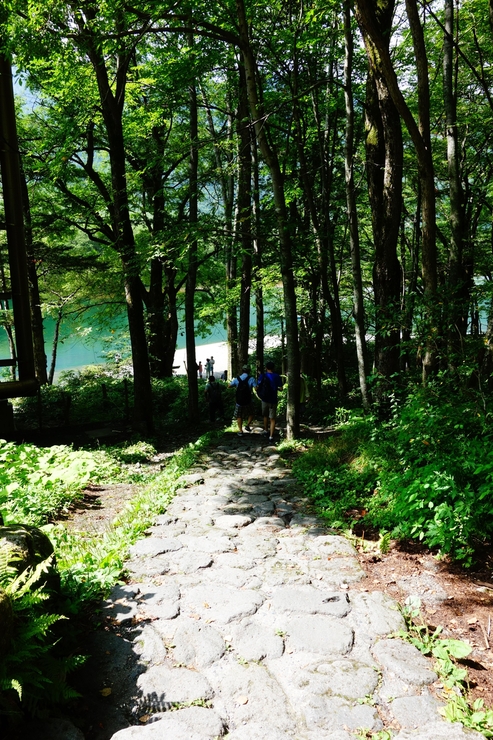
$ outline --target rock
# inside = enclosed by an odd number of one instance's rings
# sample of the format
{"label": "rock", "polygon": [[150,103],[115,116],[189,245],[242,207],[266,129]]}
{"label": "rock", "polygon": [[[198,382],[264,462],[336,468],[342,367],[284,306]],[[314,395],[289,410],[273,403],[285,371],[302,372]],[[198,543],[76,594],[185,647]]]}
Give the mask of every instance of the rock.
{"label": "rock", "polygon": [[203,552],[192,552],[183,550],[169,556],[168,564],[169,574],[190,574],[209,567],[213,563],[213,559],[210,554]]}
{"label": "rock", "polygon": [[284,642],[281,636],[275,634],[274,630],[253,621],[249,620],[244,621],[233,630],[233,647],[241,658],[247,661],[257,661],[267,658],[271,659],[278,658],[283,654],[284,648]]}
{"label": "rock", "polygon": [[394,740],[484,740],[484,736],[478,732],[464,727],[459,723],[451,723],[443,721],[439,722],[429,723],[425,726],[414,730],[409,728],[402,729],[394,738]]}
{"label": "rock", "polygon": [[205,735],[194,733],[187,724],[181,722],[173,716],[175,713],[171,712],[169,717],[165,715],[165,721],[160,720],[144,726],[133,726],[119,731],[111,736],[110,740],[206,740]]}
{"label": "rock", "polygon": [[397,584],[404,593],[409,596],[417,596],[424,604],[433,605],[440,604],[448,598],[448,594],[439,584],[432,574],[421,573],[419,574],[405,577],[398,580]]}
{"label": "rock", "polygon": [[167,650],[161,637],[152,625],[148,624],[143,627],[141,634],[134,639],[134,651],[142,663],[150,665],[157,665],[165,661]]}
{"label": "rock", "polygon": [[253,730],[258,725],[268,731],[291,732],[295,723],[290,707],[280,686],[269,674],[265,667],[252,663],[247,666],[239,664],[235,661],[227,662],[223,660],[213,665],[208,671],[207,675],[215,691],[214,706],[219,713],[229,717],[229,732],[231,733],[243,726],[251,730],[252,734],[242,736],[248,738],[260,737],[269,740],[278,735],[254,735]]}
{"label": "rock", "polygon": [[433,683],[438,677],[431,668],[431,664],[415,646],[398,639],[384,639],[374,645],[372,652],[376,660],[387,670],[408,683],[417,686],[422,686]]}
{"label": "rock", "polygon": [[425,695],[423,696],[409,696],[397,698],[389,704],[390,711],[402,728],[416,728],[420,725],[425,725],[439,721],[438,707],[442,705],[435,699],[430,696]]}
{"label": "rock", "polygon": [[273,595],[272,600],[273,609],[279,612],[300,612],[310,614],[324,614],[339,617],[343,617],[347,615],[351,609],[347,595],[340,592],[331,592],[317,589],[312,586],[307,585],[303,586],[291,587],[287,586],[276,590]]}
{"label": "rock", "polygon": [[215,526],[221,529],[240,528],[244,527],[250,524],[253,520],[251,516],[244,515],[240,515],[226,514],[228,515],[219,516],[215,521]]}
{"label": "rock", "polygon": [[305,710],[306,721],[308,728],[314,729],[317,727],[324,730],[337,730],[343,728],[354,731],[363,727],[369,730],[377,731],[382,728],[382,723],[378,716],[376,708],[363,704],[353,705],[338,697],[326,698],[322,696],[314,696],[308,700],[308,705]]}
{"label": "rock", "polygon": [[217,713],[212,709],[196,706],[191,706],[171,712],[161,713],[152,717],[150,722],[155,722],[158,720],[162,723],[161,728],[164,733],[162,736],[166,740],[174,740],[175,735],[171,733],[165,726],[171,722],[183,724],[193,733],[198,733],[203,740],[215,740],[224,734],[224,726],[223,722]]}
{"label": "rock", "polygon": [[362,699],[367,696],[371,695],[375,690],[379,682],[379,676],[378,672],[369,666],[363,665],[351,660],[344,659],[326,663],[320,664],[317,669],[317,673],[323,676],[323,683],[324,689],[334,695],[350,700]]}
{"label": "rock", "polygon": [[38,528],[28,525],[14,525],[0,527],[0,550],[6,552],[11,566],[19,573],[23,572],[28,567],[34,568],[39,564],[50,559],[46,572],[42,573],[33,588],[44,584],[47,590],[54,593],[60,593],[60,578],[56,568],[53,545],[47,535]]}
{"label": "rock", "polygon": [[137,678],[137,686],[143,697],[139,699],[138,710],[140,714],[149,711],[160,711],[167,710],[172,704],[211,699],[214,693],[207,679],[195,671],[184,668],[170,668],[164,665],[156,665],[151,667]]}
{"label": "rock", "polygon": [[187,534],[179,536],[180,541],[189,548],[189,551],[195,551],[201,553],[216,553],[227,552],[235,549],[235,545],[228,536],[215,535],[198,537]]}
{"label": "rock", "polygon": [[291,616],[279,621],[279,625],[287,634],[287,646],[297,650],[306,651],[314,653],[344,655],[351,651],[354,640],[353,630],[347,624],[328,616],[316,614],[314,615],[308,614],[301,616]]}
{"label": "rock", "polygon": [[224,654],[226,646],[224,640],[218,631],[209,625],[203,625],[196,623],[192,623],[188,624],[182,623],[176,631],[173,639],[174,645],[173,654],[176,662],[190,667],[203,668],[211,665],[220,658]]}
{"label": "rock", "polygon": [[352,591],[350,599],[352,607],[352,613],[351,618],[353,623],[360,630],[368,635],[373,639],[378,636],[384,636],[396,631],[405,629],[405,622],[399,610],[396,602],[381,592],[373,592],[369,593]]}
{"label": "rock", "polygon": [[151,537],[140,540],[130,548],[130,553],[131,557],[151,557],[169,552],[176,551],[183,547],[182,543],[176,538],[166,538]]}
{"label": "rock", "polygon": [[147,586],[147,589],[141,585],[140,605],[146,618],[157,619],[172,619],[179,614],[180,589],[175,583],[166,583],[165,585],[157,586]]}
{"label": "rock", "polygon": [[204,472],[198,472],[194,473],[187,474],[180,476],[176,483],[180,484],[184,484],[187,486],[191,486],[203,483],[204,479]]}
{"label": "rock", "polygon": [[202,618],[217,622],[221,624],[226,624],[234,620],[241,619],[254,614],[264,601],[264,597],[256,591],[244,589],[239,591],[228,586],[214,584],[196,586],[185,592],[182,598],[182,608],[190,612],[199,614]]}

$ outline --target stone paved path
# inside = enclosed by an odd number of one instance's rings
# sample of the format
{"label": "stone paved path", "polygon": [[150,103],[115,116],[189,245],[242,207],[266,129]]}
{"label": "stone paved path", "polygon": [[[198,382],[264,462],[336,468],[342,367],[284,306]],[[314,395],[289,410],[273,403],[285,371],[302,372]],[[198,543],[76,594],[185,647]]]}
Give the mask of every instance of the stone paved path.
{"label": "stone paved path", "polygon": [[[314,518],[303,515],[305,498],[273,446],[266,446],[259,435],[230,438],[203,458],[203,467],[182,478],[183,485],[165,515],[160,516],[147,537],[132,547],[129,567],[133,582],[114,590],[104,609],[123,628],[125,653],[108,643],[102,659],[115,716],[123,710],[136,724],[112,733],[112,740],[212,740],[223,736],[231,740],[349,740],[359,728],[374,732],[389,726],[398,740],[453,739],[481,736],[441,720],[431,685],[437,681],[430,662],[410,644],[385,637],[404,625],[395,604],[379,592],[354,591],[351,586],[365,577],[351,544],[345,538],[327,533]],[[106,640],[122,639],[110,633]]]}

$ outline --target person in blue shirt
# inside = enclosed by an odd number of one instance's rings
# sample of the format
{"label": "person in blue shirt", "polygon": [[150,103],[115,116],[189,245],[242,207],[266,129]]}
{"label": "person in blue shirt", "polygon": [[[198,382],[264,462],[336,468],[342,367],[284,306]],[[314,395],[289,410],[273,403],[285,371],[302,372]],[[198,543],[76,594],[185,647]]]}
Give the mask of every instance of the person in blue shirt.
{"label": "person in blue shirt", "polygon": [[278,390],[283,387],[282,379],[275,371],[275,367],[273,362],[270,361],[265,364],[266,372],[259,376],[257,387],[257,394],[261,400],[262,404],[262,413],[264,420],[264,427],[263,434],[269,437],[269,442],[273,443],[276,421],[278,394]]}
{"label": "person in blue shirt", "polygon": [[243,436],[243,419],[247,418],[247,424],[244,428],[246,432],[251,432],[251,425],[254,415],[252,401],[252,390],[256,385],[255,378],[251,376],[249,365],[244,365],[242,369],[242,374],[235,378],[231,382],[230,387],[236,387],[236,402],[234,416],[237,421],[238,429],[237,436]]}

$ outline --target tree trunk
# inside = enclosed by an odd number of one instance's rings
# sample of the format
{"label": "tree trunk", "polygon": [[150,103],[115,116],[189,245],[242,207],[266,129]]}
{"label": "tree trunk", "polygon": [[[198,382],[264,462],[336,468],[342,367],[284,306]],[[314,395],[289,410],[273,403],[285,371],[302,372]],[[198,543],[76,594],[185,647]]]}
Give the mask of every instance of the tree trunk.
{"label": "tree trunk", "polygon": [[[320,224],[317,242],[319,271],[321,283],[322,303],[319,313],[321,325],[320,330],[322,337],[325,331],[323,324],[327,307],[330,315],[332,351],[334,355],[337,374],[339,395],[342,399],[347,394],[347,382],[345,366],[343,332],[339,296],[339,289],[334,249],[334,229],[332,221],[329,215],[332,185],[332,167],[334,160],[334,153],[335,143],[339,136],[339,125],[336,114],[334,120],[328,119],[323,121],[314,92],[312,92],[312,106],[317,133],[319,154],[321,185],[319,217]],[[318,81],[312,73],[311,78],[312,87],[318,87]],[[327,97],[331,95],[330,86],[332,81],[329,74]],[[333,132],[331,150],[329,150],[330,132],[332,128]],[[316,380],[321,388],[321,376]]]}
{"label": "tree trunk", "polygon": [[[209,131],[214,145],[214,155],[216,166],[220,181],[224,215],[225,260],[226,324],[228,351],[228,377],[236,377],[238,369],[238,307],[236,301],[231,298],[234,293],[237,277],[237,258],[233,236],[234,177],[230,159],[227,160],[227,169],[223,164],[223,157],[219,139],[215,129],[213,114],[204,90],[201,90],[206,113]],[[234,117],[230,98],[228,94],[227,99],[227,145],[232,151],[233,139],[233,121]]]}
{"label": "tree trunk", "polygon": [[[145,434],[153,431],[151,380],[145,327],[139,264],[134,238],[129,209],[126,176],[125,153],[122,118],[125,94],[127,67],[129,60],[129,53],[119,55],[117,65],[115,93],[110,83],[106,64],[96,38],[85,36],[86,48],[96,73],[102,113],[108,138],[108,142],[112,187],[112,199],[111,216],[115,239],[114,249],[119,253],[122,262],[126,303],[133,364],[134,388],[133,427]],[[91,33],[88,28],[85,33]]]}
{"label": "tree trunk", "polygon": [[434,368],[436,353],[434,343],[434,327],[437,280],[436,236],[436,213],[434,173],[431,145],[429,111],[430,99],[429,95],[428,64],[422,29],[417,9],[416,0],[405,0],[412,35],[417,68],[418,86],[418,113],[419,125],[415,120],[399,88],[396,75],[389,53],[387,38],[391,31],[390,24],[385,29],[385,34],[375,18],[375,4],[370,0],[356,0],[358,21],[366,40],[372,42],[365,47],[371,52],[372,66],[380,70],[393,102],[405,124],[413,142],[417,156],[422,202],[422,273],[428,320],[425,355],[423,359],[423,380],[425,381]]}
{"label": "tree trunk", "polygon": [[264,322],[264,312],[263,293],[261,276],[262,262],[262,238],[260,204],[260,189],[257,142],[251,130],[251,152],[253,176],[253,197],[252,201],[253,215],[253,240],[254,262],[255,299],[256,315],[256,336],[255,340],[257,371],[264,372],[264,338],[265,333]]}
{"label": "tree trunk", "polygon": [[351,259],[353,279],[353,312],[355,324],[355,333],[359,381],[363,408],[369,409],[369,401],[367,381],[365,326],[362,277],[361,272],[359,234],[353,162],[354,162],[354,109],[352,93],[353,39],[351,24],[351,1],[346,0],[344,10],[345,48],[344,82],[346,113],[345,179],[346,185],[347,209],[349,227]]}
{"label": "tree trunk", "polygon": [[256,74],[256,65],[249,39],[249,32],[243,0],[236,0],[236,5],[238,17],[239,33],[242,45],[242,56],[245,67],[248,96],[251,114],[254,121],[256,135],[262,155],[271,175],[275,207],[280,239],[280,254],[287,342],[287,355],[289,378],[287,412],[287,439],[297,438],[299,434],[300,372],[300,361],[295,286],[292,256],[292,247],[285,198],[283,177],[276,152],[271,146],[267,137],[268,122],[260,110]]}
{"label": "tree trunk", "polygon": [[[373,282],[376,312],[375,367],[382,380],[388,381],[399,369],[400,320],[399,322],[401,272],[397,252],[402,204],[402,178],[403,150],[400,117],[392,99],[374,41],[362,28],[369,65],[366,90],[366,151],[368,186],[371,209],[375,259],[373,269]],[[375,13],[375,22],[388,54],[395,0],[385,0]],[[383,394],[384,388],[380,384],[378,392]]]}
{"label": "tree trunk", "polygon": [[171,377],[173,374],[173,365],[179,328],[177,304],[177,289],[175,284],[176,274],[176,270],[171,264],[167,263],[164,268],[165,276],[165,304],[164,308],[165,316],[163,342],[165,347],[163,371],[165,377]]}
{"label": "tree trunk", "polygon": [[56,365],[58,345],[59,341],[60,329],[63,318],[63,309],[59,309],[55,325],[55,327],[52,348],[52,353],[50,367],[48,376],[47,381],[50,386],[53,385]]}
{"label": "tree trunk", "polygon": [[467,331],[467,310],[469,302],[468,284],[463,273],[464,211],[464,198],[460,172],[460,160],[457,118],[457,102],[454,69],[454,0],[445,0],[445,23],[443,72],[444,106],[446,122],[447,160],[448,167],[450,210],[449,218],[451,231],[449,253],[449,290],[447,294],[449,309],[445,317],[449,330],[449,362],[456,363],[457,359],[450,354],[456,354]]}
{"label": "tree trunk", "polygon": [[239,68],[239,101],[237,114],[238,156],[238,172],[236,222],[235,232],[237,241],[240,247],[241,261],[241,273],[239,315],[238,359],[238,370],[248,363],[249,353],[250,323],[250,307],[252,276],[252,240],[251,217],[251,163],[250,140],[250,121],[248,111],[248,101],[244,66],[240,63]]}
{"label": "tree trunk", "polygon": [[[196,230],[198,219],[198,128],[197,95],[195,78],[193,78],[189,87],[190,139],[189,178],[189,220],[191,233],[188,256],[188,269],[186,282],[185,307],[186,349],[188,385],[188,413],[190,421],[197,421],[199,413],[198,408],[198,386],[195,347],[195,312],[194,299],[197,275],[197,245]],[[193,50],[193,34],[188,34],[188,46]]]}
{"label": "tree trunk", "polygon": [[29,194],[25,174],[21,165],[21,185],[23,200],[25,243],[26,241],[27,268],[30,302],[35,372],[38,382],[43,385],[48,383],[47,368],[47,359],[45,349],[43,322],[35,255]]}

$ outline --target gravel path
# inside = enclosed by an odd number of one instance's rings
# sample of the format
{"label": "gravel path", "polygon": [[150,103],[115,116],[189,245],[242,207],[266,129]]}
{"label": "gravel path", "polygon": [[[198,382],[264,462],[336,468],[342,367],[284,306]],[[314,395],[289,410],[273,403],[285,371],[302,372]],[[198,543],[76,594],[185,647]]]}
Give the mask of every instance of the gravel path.
{"label": "gravel path", "polygon": [[93,636],[87,649],[97,656],[89,665],[94,691],[105,704],[104,718],[84,736],[93,740],[207,740],[223,737],[235,740],[350,740],[359,729],[365,738],[386,727],[398,740],[482,737],[441,720],[433,687],[437,679],[428,660],[411,645],[386,636],[404,626],[396,604],[380,592],[352,590],[351,585],[365,577],[351,544],[343,537],[330,534],[312,517],[303,515],[304,495],[273,447],[266,445],[258,434],[230,437],[203,458],[203,465],[182,478],[182,486],[165,515],[160,516],[147,537],[131,547],[130,584],[115,588],[103,611],[118,628]]}

